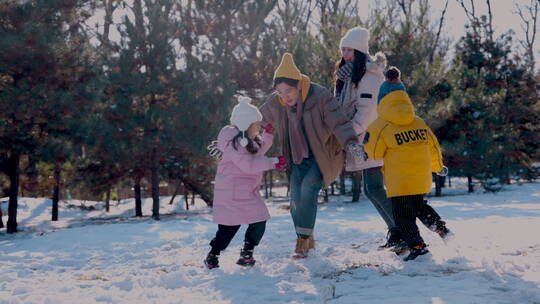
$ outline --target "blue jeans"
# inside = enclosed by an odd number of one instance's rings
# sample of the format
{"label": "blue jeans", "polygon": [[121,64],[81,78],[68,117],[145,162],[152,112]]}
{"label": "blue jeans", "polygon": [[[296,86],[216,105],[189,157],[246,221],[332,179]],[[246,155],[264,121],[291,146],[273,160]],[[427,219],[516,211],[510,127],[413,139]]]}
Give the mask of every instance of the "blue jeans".
{"label": "blue jeans", "polygon": [[391,199],[387,198],[385,189],[384,188],[384,182],[381,167],[377,167],[373,168],[363,169],[364,190],[366,195],[375,207],[387,225],[389,230],[394,229],[397,227],[395,223],[394,218]]}
{"label": "blue jeans", "polygon": [[290,191],[291,195],[290,210],[296,233],[299,238],[307,239],[312,235],[316,219],[317,209],[318,194],[324,185],[323,178],[315,158],[311,157],[303,160],[301,164],[292,164],[292,168],[290,184]]}

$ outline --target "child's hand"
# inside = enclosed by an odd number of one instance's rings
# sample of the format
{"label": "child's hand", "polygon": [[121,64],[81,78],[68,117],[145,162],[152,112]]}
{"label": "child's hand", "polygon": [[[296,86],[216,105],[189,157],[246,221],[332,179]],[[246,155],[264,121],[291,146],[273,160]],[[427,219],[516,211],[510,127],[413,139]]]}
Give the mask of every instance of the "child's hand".
{"label": "child's hand", "polygon": [[440,171],[436,173],[439,176],[447,176],[449,171],[447,167],[445,166],[444,165]]}
{"label": "child's hand", "polygon": [[274,129],[272,125],[272,124],[269,123],[265,126],[264,131],[269,134],[273,134]]}
{"label": "child's hand", "polygon": [[287,162],[285,156],[281,155],[274,158],[274,164],[276,169],[282,171],[286,170],[287,168]]}

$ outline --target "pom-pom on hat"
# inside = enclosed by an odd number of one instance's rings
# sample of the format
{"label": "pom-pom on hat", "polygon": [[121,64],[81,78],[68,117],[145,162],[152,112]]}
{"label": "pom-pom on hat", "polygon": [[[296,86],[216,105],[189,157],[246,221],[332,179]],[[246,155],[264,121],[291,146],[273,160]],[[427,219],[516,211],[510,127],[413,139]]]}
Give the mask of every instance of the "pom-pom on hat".
{"label": "pom-pom on hat", "polygon": [[244,96],[238,96],[238,103],[233,109],[230,119],[231,124],[237,127],[241,131],[243,132],[242,137],[240,143],[243,147],[247,146],[248,142],[245,132],[246,132],[251,124],[262,120],[262,115],[256,106],[251,105],[251,98]]}

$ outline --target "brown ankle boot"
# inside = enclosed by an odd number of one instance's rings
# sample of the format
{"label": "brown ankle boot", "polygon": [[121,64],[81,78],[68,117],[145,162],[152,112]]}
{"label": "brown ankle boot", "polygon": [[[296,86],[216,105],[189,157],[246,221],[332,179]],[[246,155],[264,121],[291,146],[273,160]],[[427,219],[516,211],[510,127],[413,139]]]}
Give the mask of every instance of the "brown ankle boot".
{"label": "brown ankle boot", "polygon": [[308,250],[313,249],[315,249],[315,241],[313,235],[311,235],[308,239],[309,243],[308,241]]}
{"label": "brown ankle boot", "polygon": [[309,250],[309,239],[307,239],[297,238],[296,243],[295,253],[293,256],[294,259],[306,258]]}

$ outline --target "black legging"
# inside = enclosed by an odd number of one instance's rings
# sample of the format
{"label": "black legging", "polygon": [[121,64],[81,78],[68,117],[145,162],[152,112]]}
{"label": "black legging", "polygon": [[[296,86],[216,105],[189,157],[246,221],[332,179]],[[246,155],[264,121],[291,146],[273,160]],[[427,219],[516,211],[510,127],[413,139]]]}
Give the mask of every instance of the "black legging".
{"label": "black legging", "polygon": [[427,200],[423,200],[423,204],[417,210],[417,218],[430,230],[435,232],[439,230],[444,230],[446,223],[442,221],[440,215],[429,205]]}
{"label": "black legging", "polygon": [[[217,255],[222,251],[226,249],[235,235],[239,231],[240,225],[229,226],[218,224],[218,230],[214,239],[210,243],[211,248],[211,253]],[[244,249],[251,250],[258,245],[264,234],[266,225],[266,221],[249,224],[245,234],[244,245]]]}
{"label": "black legging", "polygon": [[412,195],[406,196],[392,197],[392,204],[394,219],[396,224],[401,231],[402,237],[410,247],[422,244],[424,243],[420,235],[416,222],[417,217],[429,229],[433,231],[444,229],[445,223],[434,209],[428,205],[426,200],[423,199],[423,195]]}

